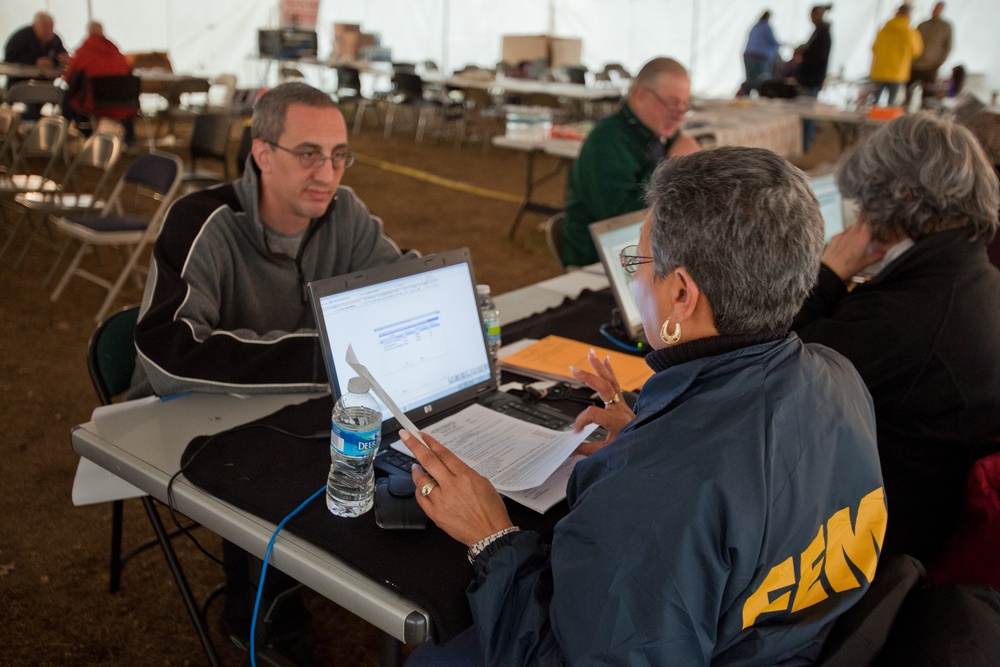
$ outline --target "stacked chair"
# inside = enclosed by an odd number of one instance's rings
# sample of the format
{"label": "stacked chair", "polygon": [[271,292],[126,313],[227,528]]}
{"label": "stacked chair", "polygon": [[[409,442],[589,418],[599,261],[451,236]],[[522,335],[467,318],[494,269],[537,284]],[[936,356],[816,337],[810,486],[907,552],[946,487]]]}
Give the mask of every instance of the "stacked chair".
{"label": "stacked chair", "polygon": [[122,153],[122,140],[114,134],[97,132],[89,137],[74,158],[62,178],[47,180],[41,188],[20,192],[15,195],[12,206],[21,212],[0,255],[4,253],[22,228],[28,227],[31,232],[14,267],[19,267],[36,237],[45,228],[45,221],[48,216],[57,215],[82,214],[100,211],[110,188],[113,171]]}
{"label": "stacked chair", "polygon": [[60,186],[53,178],[57,165],[63,158],[63,148],[68,131],[68,123],[63,117],[43,117],[35,123],[16,151],[8,169],[0,175],[0,215],[10,228],[8,238],[0,252],[1,257],[10,246],[13,240],[15,231],[7,216],[6,207],[20,194],[31,192],[55,192]]}

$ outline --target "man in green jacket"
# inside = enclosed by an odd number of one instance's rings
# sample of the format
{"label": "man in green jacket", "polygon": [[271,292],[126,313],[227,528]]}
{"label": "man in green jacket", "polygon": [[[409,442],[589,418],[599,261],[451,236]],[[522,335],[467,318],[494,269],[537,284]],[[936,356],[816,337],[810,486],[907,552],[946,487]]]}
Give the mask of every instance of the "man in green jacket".
{"label": "man in green jacket", "polygon": [[690,102],[690,80],[686,69],[675,59],[660,57],[647,62],[633,80],[626,101],[617,112],[596,124],[584,144],[570,172],[567,191],[565,220],[561,256],[566,266],[583,266],[599,260],[588,229],[591,223],[644,208],[643,194],[645,185],[658,163],[666,157],[689,154],[698,150],[697,141],[679,131]]}

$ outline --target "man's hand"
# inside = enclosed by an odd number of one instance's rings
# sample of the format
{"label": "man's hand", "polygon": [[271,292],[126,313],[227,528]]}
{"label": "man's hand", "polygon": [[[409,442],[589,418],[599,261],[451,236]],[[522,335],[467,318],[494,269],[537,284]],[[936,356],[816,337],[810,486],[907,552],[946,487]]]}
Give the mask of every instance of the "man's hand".
{"label": "man's hand", "polygon": [[597,392],[605,404],[604,408],[593,406],[587,408],[578,415],[574,423],[574,431],[579,432],[586,424],[595,423],[604,428],[608,433],[607,439],[600,443],[584,442],[577,449],[575,453],[589,455],[611,443],[623,427],[636,416],[624,401],[620,386],[611,365],[610,358],[599,360],[596,353],[592,348],[587,358],[595,373],[571,367],[570,371],[575,378]]}
{"label": "man's hand", "polygon": [[453,538],[467,546],[471,546],[482,539],[512,525],[502,499],[489,481],[463,462],[447,448],[422,431],[420,437],[427,443],[426,447],[415,437],[406,431],[400,431],[401,440],[410,450],[420,464],[412,467],[412,476],[416,489],[416,499],[430,519]]}
{"label": "man's hand", "polygon": [[885,245],[874,240],[870,226],[860,219],[849,227],[831,239],[822,256],[822,262],[839,276],[842,280],[846,281],[866,267],[882,259],[886,251]]}

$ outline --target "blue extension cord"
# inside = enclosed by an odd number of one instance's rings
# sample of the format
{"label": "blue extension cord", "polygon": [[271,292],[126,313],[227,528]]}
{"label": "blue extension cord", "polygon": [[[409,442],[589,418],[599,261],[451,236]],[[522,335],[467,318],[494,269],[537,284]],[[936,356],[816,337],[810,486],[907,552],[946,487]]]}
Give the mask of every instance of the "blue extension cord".
{"label": "blue extension cord", "polygon": [[620,348],[630,352],[643,352],[646,346],[640,343],[636,345],[629,344],[622,341],[611,332],[611,326],[609,323],[605,323],[600,326],[599,330],[602,335],[615,345]]}
{"label": "blue extension cord", "polygon": [[250,631],[250,653],[252,666],[256,667],[256,629],[259,609],[263,593],[267,566],[276,538],[287,522],[296,515],[313,500],[327,489],[325,484],[311,495],[296,508],[280,521],[270,539],[263,559],[253,611],[253,616]]}

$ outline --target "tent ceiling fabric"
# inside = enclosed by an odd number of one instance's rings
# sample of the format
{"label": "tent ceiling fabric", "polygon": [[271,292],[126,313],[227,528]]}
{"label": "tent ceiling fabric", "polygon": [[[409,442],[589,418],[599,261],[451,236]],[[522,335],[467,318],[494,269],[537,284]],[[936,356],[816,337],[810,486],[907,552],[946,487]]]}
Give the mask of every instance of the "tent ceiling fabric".
{"label": "tent ceiling fabric", "polygon": [[[583,64],[594,70],[613,60],[634,71],[652,55],[672,55],[691,67],[694,91],[701,95],[730,97],[742,81],[742,52],[749,29],[765,8],[772,10],[775,35],[790,48],[806,40],[812,29],[807,16],[813,0],[550,0],[322,0],[319,19],[320,57],[327,56],[331,48],[334,22],[361,23],[365,32],[377,32],[396,60],[414,61],[435,60],[447,71],[469,63],[492,66],[499,59],[501,35],[547,33],[583,39]],[[152,3],[117,0],[6,0],[0,4],[0,30],[4,38],[42,7],[55,16],[57,30],[70,49],[82,40],[89,4],[94,18],[105,23],[106,32],[124,51],[167,50],[176,70],[212,76],[226,71],[238,74],[242,86],[258,85],[265,71],[254,59],[257,28],[276,25],[278,0],[162,0]],[[1000,44],[993,33],[1000,22],[1000,4],[994,0],[955,0],[947,3],[945,17],[955,25],[955,50],[942,72],[943,78],[954,64],[963,64],[968,72],[984,74],[983,91],[1000,89]],[[899,2],[888,0],[836,0],[830,16],[834,28],[830,73],[857,79],[866,76],[870,62],[870,47],[879,26],[892,15]],[[915,24],[928,16],[935,0],[913,0]]]}

